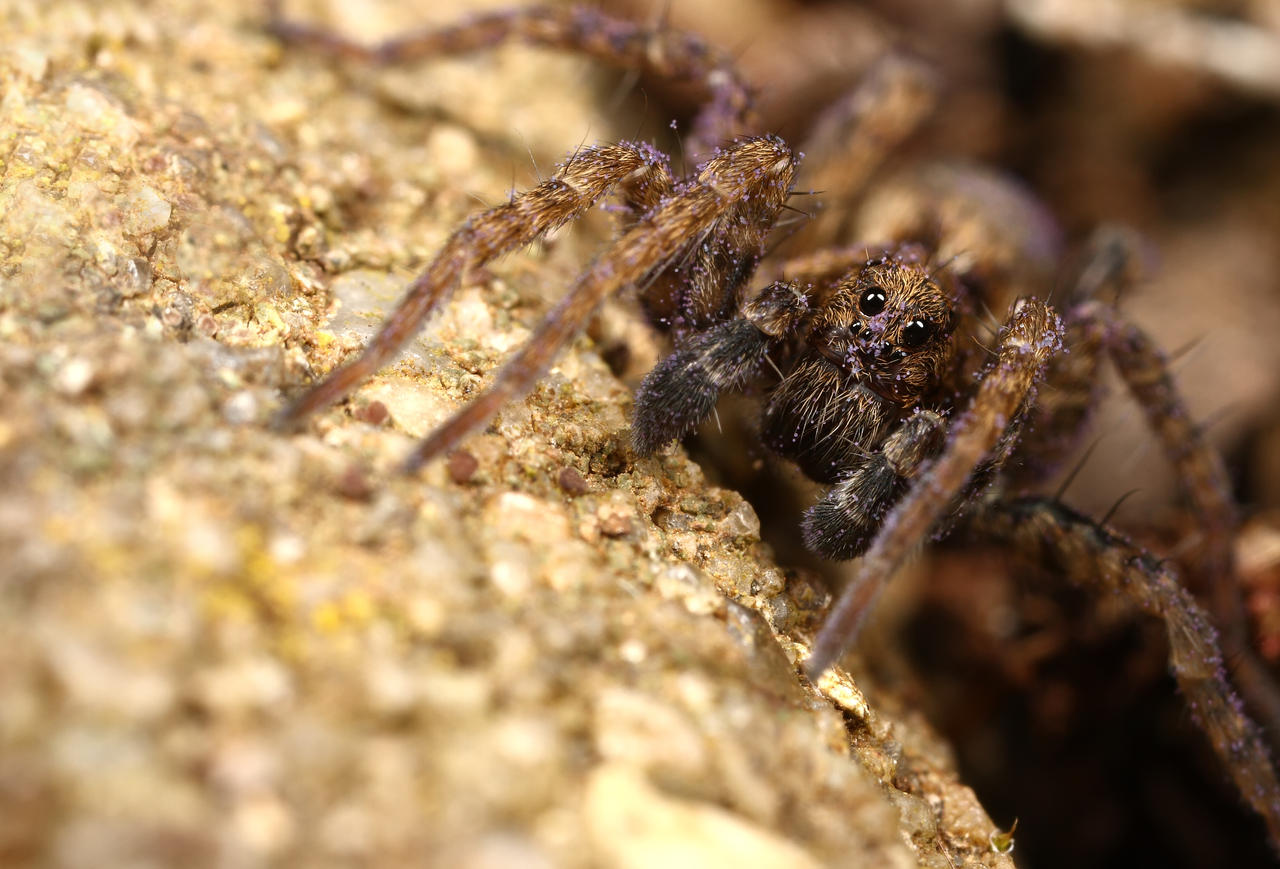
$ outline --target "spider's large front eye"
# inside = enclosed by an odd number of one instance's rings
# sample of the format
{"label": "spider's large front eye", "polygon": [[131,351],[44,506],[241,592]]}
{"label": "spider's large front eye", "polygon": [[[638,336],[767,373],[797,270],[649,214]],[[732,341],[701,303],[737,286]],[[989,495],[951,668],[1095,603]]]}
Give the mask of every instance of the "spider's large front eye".
{"label": "spider's large front eye", "polygon": [[884,309],[887,299],[885,292],[881,288],[873,286],[867,289],[861,297],[859,304],[859,309],[861,313],[867,316],[873,316],[880,313]]}
{"label": "spider's large front eye", "polygon": [[910,322],[903,328],[900,337],[900,343],[904,346],[911,348],[917,348],[924,344],[929,338],[932,332],[932,327],[930,323],[918,319]]}

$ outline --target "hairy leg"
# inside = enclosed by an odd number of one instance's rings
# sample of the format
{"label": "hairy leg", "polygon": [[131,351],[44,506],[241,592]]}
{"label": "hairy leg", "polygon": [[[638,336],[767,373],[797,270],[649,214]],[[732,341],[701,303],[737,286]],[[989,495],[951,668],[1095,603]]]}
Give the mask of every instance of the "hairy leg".
{"label": "hairy leg", "polygon": [[1051,567],[1078,585],[1123,598],[1165,624],[1170,646],[1170,668],[1198,725],[1203,729],[1246,800],[1265,821],[1273,844],[1280,843],[1280,784],[1258,728],[1244,713],[1227,679],[1211,619],[1164,564],[1103,527],[1053,501],[1033,498],[986,504],[966,520],[966,528],[979,538],[985,537],[1028,560]]}
{"label": "hairy leg", "polygon": [[526,393],[567,342],[580,331],[601,301],[627,287],[643,283],[646,277],[661,270],[693,245],[732,226],[735,231],[747,224],[759,227],[760,241],[790,192],[796,164],[791,151],[777,138],[743,139],[707,161],[693,181],[639,221],[602,252],[537,329],[528,343],[505,365],[489,390],[434,431],[410,456],[405,469],[412,470],[455,446],[462,437],[491,418],[505,403]]}
{"label": "hairy leg", "polygon": [[722,394],[740,390],[759,377],[770,364],[769,353],[781,342],[789,338],[809,308],[809,300],[796,284],[777,281],[743,306],[739,317],[691,335],[647,375],[636,392],[632,431],[632,444],[638,455],[648,456],[667,443],[682,438],[711,414]]}
{"label": "hairy leg", "polygon": [[857,213],[856,204],[884,163],[926,120],[937,102],[937,87],[934,75],[926,66],[901,56],[891,55],[875,63],[857,87],[824,111],[803,146],[807,164],[799,183],[821,193],[824,208],[817,218],[798,232],[791,243],[795,250],[817,250],[850,243],[852,222]]}
{"label": "hairy leg", "polygon": [[928,461],[936,456],[945,442],[946,426],[944,419],[932,411],[922,410],[907,418],[887,438],[879,451],[862,459],[813,506],[805,512],[802,527],[805,545],[811,550],[833,560],[852,559],[862,554],[871,542],[887,511],[904,493]]}
{"label": "hairy leg", "polygon": [[292,426],[351,391],[389,361],[410,338],[420,330],[434,308],[465,278],[466,274],[501,255],[526,245],[581,215],[617,186],[625,189],[625,197],[638,202],[657,199],[669,190],[672,182],[663,157],[645,145],[620,144],[581,149],[574,154],[543,183],[503,204],[474,216],[453,233],[431,263],[407,289],[403,299],[359,357],[305,393],[282,413],[277,422],[282,427]]}
{"label": "hairy leg", "polygon": [[1141,409],[1174,468],[1180,484],[1192,506],[1203,539],[1195,566],[1210,582],[1210,592],[1214,611],[1228,623],[1243,615],[1235,579],[1232,542],[1238,519],[1228,477],[1220,456],[1205,441],[1199,429],[1192,420],[1175,385],[1163,355],[1145,333],[1131,323],[1115,320],[1106,325],[1106,349],[1118,372]]}
{"label": "hairy leg", "polygon": [[849,648],[879,592],[909,555],[947,515],[975,473],[1006,442],[1006,432],[1027,406],[1050,358],[1061,350],[1062,326],[1055,313],[1041,301],[1027,298],[1015,302],[995,358],[986,368],[972,403],[952,424],[946,445],[937,459],[922,468],[906,495],[889,513],[869,549],[858,564],[857,571],[836,602],[816,639],[806,669],[812,677],[818,676]]}
{"label": "hairy leg", "polygon": [[1239,516],[1222,459],[1203,436],[1184,403],[1163,354],[1145,333],[1122,317],[1115,306],[1124,289],[1138,279],[1136,241],[1131,232],[1115,228],[1099,229],[1069,295],[1067,316],[1070,356],[1052,363],[1048,378],[1055,388],[1037,412],[1046,414],[1030,437],[1037,441],[1026,454],[1057,456],[1071,443],[1097,397],[1096,367],[1103,355],[1109,357],[1164,451],[1193,514],[1201,536],[1200,546],[1181,562],[1194,587],[1207,589],[1207,603],[1222,634],[1222,646],[1229,651],[1233,678],[1252,711],[1265,725],[1273,746],[1280,744],[1280,691],[1251,646],[1244,607],[1236,573],[1233,544]]}
{"label": "hairy leg", "polygon": [[534,6],[478,15],[452,25],[403,35],[372,45],[363,45],[329,29],[284,19],[279,0],[268,1],[269,30],[282,40],[334,56],[372,64],[391,65],[484,50],[512,41],[579,53],[611,65],[676,81],[701,83],[710,97],[695,121],[688,147],[693,160],[702,159],[724,142],[759,132],[752,89],[739,75],[730,56],[691,33],[619,20],[589,7]]}
{"label": "hairy leg", "polygon": [[1209,605],[1223,634],[1223,646],[1231,651],[1232,675],[1252,710],[1267,725],[1273,746],[1280,743],[1280,691],[1262,661],[1254,654],[1247,627],[1247,619],[1236,570],[1233,546],[1238,517],[1227,474],[1219,454],[1207,443],[1182,402],[1163,355],[1141,330],[1127,322],[1114,322],[1107,331],[1106,350],[1160,442],[1191,505],[1202,543],[1187,565],[1206,585]]}

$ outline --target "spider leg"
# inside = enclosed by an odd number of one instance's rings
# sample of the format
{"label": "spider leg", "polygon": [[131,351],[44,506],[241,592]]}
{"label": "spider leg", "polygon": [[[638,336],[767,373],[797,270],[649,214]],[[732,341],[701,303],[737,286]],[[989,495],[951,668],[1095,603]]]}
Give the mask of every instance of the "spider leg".
{"label": "spider leg", "polygon": [[1151,340],[1133,324],[1117,321],[1108,328],[1106,346],[1109,355],[1160,442],[1191,505],[1203,544],[1191,557],[1189,568],[1207,583],[1209,605],[1223,634],[1222,646],[1232,651],[1231,673],[1253,713],[1268,724],[1273,743],[1280,737],[1280,692],[1267,669],[1254,652],[1247,630],[1247,617],[1237,577],[1233,544],[1237,515],[1226,470],[1218,453],[1208,444],[1190,416],[1171,377],[1166,360]]}
{"label": "spider leg", "polygon": [[1113,304],[1102,300],[1119,298],[1125,287],[1135,280],[1131,233],[1117,228],[1104,228],[1095,232],[1073,274],[1057,297],[1066,327],[1065,343],[1071,352],[1053,357],[1045,374],[1045,387],[1032,411],[1026,435],[1018,446],[1024,461],[1010,473],[1011,488],[1031,486],[1044,480],[1076,449],[1089,417],[1103,398],[1103,382],[1097,373],[1106,351],[1108,323],[1118,320]]}
{"label": "spider leg", "polygon": [[1057,504],[1025,500],[987,509],[974,522],[976,531],[1012,544],[1012,548],[1057,564],[1070,579],[1124,593],[1146,611],[1165,620],[1171,644],[1171,667],[1194,713],[1247,800],[1265,818],[1273,842],[1280,846],[1280,787],[1261,741],[1263,734],[1246,715],[1226,681],[1219,648],[1231,650],[1231,676],[1252,713],[1268,724],[1271,735],[1280,734],[1280,697],[1273,680],[1250,646],[1235,570],[1232,544],[1237,514],[1223,462],[1192,421],[1161,352],[1145,333],[1119,315],[1114,300],[1137,278],[1131,234],[1109,228],[1098,233],[1065,301],[1070,355],[1053,359],[1048,375],[1055,388],[1036,409],[1036,429],[1020,446],[1025,455],[1052,458],[1063,455],[1098,397],[1096,366],[1104,355],[1110,358],[1165,452],[1192,507],[1204,543],[1186,566],[1193,576],[1208,582],[1213,620],[1224,631],[1220,643],[1207,615],[1163,566],[1111,532]]}
{"label": "spider leg", "polygon": [[1061,349],[1062,326],[1056,314],[1040,300],[1025,297],[1014,304],[995,359],[985,369],[975,397],[966,411],[952,424],[946,445],[937,459],[919,471],[915,481],[886,518],[878,534],[859,563],[855,575],[839,597],[815,641],[805,668],[813,678],[821,674],[851,645],[876,596],[917,544],[931,533],[990,454],[1007,443],[1006,431],[1017,421],[1034,394],[1034,388],[1052,355]]}
{"label": "spider leg", "polygon": [[1129,322],[1116,319],[1106,329],[1106,350],[1122,379],[1138,404],[1170,461],[1195,513],[1204,542],[1195,568],[1211,582],[1212,607],[1224,623],[1243,622],[1243,608],[1235,581],[1235,568],[1232,541],[1238,519],[1227,472],[1218,453],[1209,446],[1187,411],[1161,352],[1141,329]]}
{"label": "spider leg", "polygon": [[[1246,699],[1249,709],[1268,725],[1273,747],[1280,736],[1280,693],[1271,674],[1254,652],[1248,633],[1247,617],[1237,578],[1233,541],[1237,515],[1226,472],[1218,452],[1210,447],[1188,413],[1174,385],[1163,355],[1143,332],[1130,323],[1117,323],[1110,331],[1107,345],[1110,357],[1147,417],[1192,505],[1204,542],[1197,556],[1193,556],[1192,568],[1208,582],[1210,607],[1223,634],[1222,646],[1232,651],[1231,676]],[[1273,841],[1280,843],[1273,829]]]}
{"label": "spider leg", "polygon": [[850,242],[850,223],[857,212],[855,205],[887,158],[923,124],[937,103],[937,78],[927,66],[899,55],[889,55],[876,62],[853,90],[823,111],[804,145],[807,165],[799,183],[822,193],[824,212],[797,233],[791,243],[796,250],[818,250]]}
{"label": "spider leg", "polygon": [[462,437],[491,418],[504,403],[526,393],[567,342],[581,330],[598,305],[610,295],[641,282],[707,234],[715,235],[721,227],[738,228],[745,223],[767,228],[783,205],[794,180],[795,160],[790,150],[777,138],[760,138],[741,140],[710,159],[691,182],[626,231],[595,260],[540,325],[528,343],[503,367],[490,389],[435,430],[411,455],[405,466],[410,471],[455,446]]}
{"label": "spider leg", "polygon": [[966,529],[996,541],[1025,558],[1054,567],[1074,583],[1128,599],[1145,612],[1164,621],[1170,644],[1170,666],[1195,720],[1205,733],[1244,797],[1266,823],[1273,844],[1280,843],[1280,786],[1259,729],[1241,710],[1240,703],[1227,680],[1211,619],[1166,565],[1101,526],[1051,500],[1030,498],[1006,502],[990,501],[966,520]]}
{"label": "spider leg", "polygon": [[[742,295],[759,259],[768,227],[751,221],[737,225],[725,225],[719,233],[705,235],[698,244],[688,246],[686,256],[646,285],[641,294],[641,300],[651,322],[659,329],[672,329],[679,335],[701,332],[717,324],[730,322],[742,304]],[[750,249],[751,255],[742,255]]]}
{"label": "spider leg", "polygon": [[805,512],[802,529],[806,546],[820,555],[835,560],[852,559],[862,554],[871,541],[890,505],[900,498],[927,460],[936,456],[943,445],[946,432],[945,420],[936,412],[921,410],[902,422],[887,438],[878,452],[859,459],[848,474],[828,490],[824,497]]}
{"label": "spider leg", "polygon": [[608,64],[670,80],[700,82],[710,97],[695,120],[688,147],[695,160],[709,154],[721,143],[755,132],[760,128],[754,107],[754,91],[737,71],[731,57],[694,34],[664,27],[656,28],[614,18],[589,7],[538,6],[481,14],[448,26],[409,33],[372,45],[361,44],[329,29],[283,18],[280,0],[268,0],[268,30],[280,40],[336,57],[378,65],[393,65],[490,49],[509,41],[579,53]]}
{"label": "spider leg", "polygon": [[467,273],[508,252],[523,246],[580,216],[613,188],[622,187],[625,197],[642,203],[670,191],[671,179],[662,156],[645,145],[622,144],[585,148],[573,154],[549,179],[506,203],[474,216],[452,234],[429,266],[411,283],[397,307],[359,357],[307,391],[277,418],[278,427],[290,427],[345,395],[387,363],[412,336],[418,332],[434,308],[460,283]]}
{"label": "spider leg", "polygon": [[769,365],[769,351],[791,334],[809,308],[808,300],[796,284],[777,281],[744,306],[739,317],[693,334],[647,374],[636,393],[632,432],[633,447],[639,455],[648,456],[668,442],[682,438],[711,414],[722,393],[742,389]]}
{"label": "spider leg", "polygon": [[[1218,452],[1212,448],[1193,421],[1160,350],[1143,331],[1120,316],[1113,300],[1137,278],[1133,234],[1113,229],[1099,230],[1072,294],[1075,305],[1067,313],[1068,333],[1077,368],[1091,372],[1096,366],[1089,357],[1108,356],[1145,417],[1166,456],[1194,514],[1202,543],[1183,567],[1200,586],[1208,589],[1208,605],[1222,634],[1222,645],[1231,652],[1232,676],[1252,712],[1266,724],[1274,746],[1280,738],[1280,694],[1271,675],[1253,651],[1247,629],[1247,617],[1236,576],[1233,542],[1238,519],[1229,478]],[[1058,379],[1062,372],[1050,371],[1057,389],[1055,397],[1067,407],[1048,408],[1055,414],[1043,428],[1050,432],[1079,424],[1088,405],[1084,399],[1097,389],[1088,387],[1089,378],[1065,389],[1071,378]]]}

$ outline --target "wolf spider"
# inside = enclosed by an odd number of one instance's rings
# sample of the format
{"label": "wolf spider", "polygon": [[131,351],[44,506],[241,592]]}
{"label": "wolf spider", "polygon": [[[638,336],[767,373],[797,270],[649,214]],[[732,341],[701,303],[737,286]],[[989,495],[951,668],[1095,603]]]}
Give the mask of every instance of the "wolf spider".
{"label": "wolf spider", "polygon": [[[531,8],[491,14],[367,47],[328,31],[284,19],[273,2],[270,28],[282,40],[355,61],[390,64],[479,50],[513,39],[564,50],[668,79],[698,83],[710,94],[685,144],[704,159],[687,177],[674,177],[665,156],[649,145],[625,142],[578,148],[543,183],[469,219],[449,237],[360,356],[309,390],[281,414],[280,425],[292,426],[345,395],[387,363],[456,287],[484,264],[574,221],[610,193],[621,200],[625,227],[582,273],[488,390],[423,440],[404,465],[409,472],[449,451],[506,403],[523,397],[607,297],[635,291],[652,324],[672,334],[676,349],[646,376],[636,396],[631,437],[636,456],[650,455],[709,417],[724,393],[748,391],[762,398],[761,434],[767,448],[828,489],[802,520],[805,544],[828,559],[861,559],[811,648],[805,670],[817,678],[849,648],[879,592],[918,545],[955,527],[1057,568],[1076,583],[1120,595],[1166,624],[1172,670],[1194,715],[1243,795],[1280,843],[1280,787],[1259,733],[1226,680],[1212,620],[1179,584],[1171,568],[1110,530],[1049,498],[1001,496],[1045,472],[1072,442],[1096,396],[1094,371],[1104,355],[1111,360],[1170,457],[1204,529],[1204,546],[1190,568],[1213,580],[1218,619],[1239,630],[1230,545],[1234,514],[1222,465],[1188,418],[1160,352],[1142,332],[1118,316],[1113,300],[1134,271],[1123,234],[1103,234],[1057,300],[1060,313],[1026,288],[1044,290],[1018,263],[1054,253],[1052,224],[1032,197],[1001,177],[972,170],[936,170],[887,218],[862,219],[857,236],[881,243],[839,246],[847,227],[806,230],[817,251],[762,267],[766,242],[794,190],[800,156],[778,137],[757,135],[752,92],[729,58],[691,34],[630,24],[587,9]],[[918,65],[890,58],[817,124],[809,157],[831,200],[860,203],[886,151],[905,139],[928,111],[932,90]],[[1246,655],[1236,673],[1255,708],[1268,706],[1267,679]],[[982,312],[1008,310],[1002,326],[984,328]],[[983,246],[982,234],[1009,236],[1003,248]],[[932,204],[944,196],[965,204],[949,212]],[[758,272],[769,280],[762,290],[749,289]]]}

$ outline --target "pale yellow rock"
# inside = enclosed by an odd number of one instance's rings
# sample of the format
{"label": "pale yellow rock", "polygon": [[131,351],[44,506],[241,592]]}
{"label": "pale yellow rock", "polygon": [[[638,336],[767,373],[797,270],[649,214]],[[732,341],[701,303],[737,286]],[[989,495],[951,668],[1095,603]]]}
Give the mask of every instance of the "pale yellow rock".
{"label": "pale yellow rock", "polygon": [[626,869],[648,869],[657,865],[669,869],[737,869],[748,866],[764,869],[817,869],[823,864],[789,841],[764,833],[742,819],[714,805],[672,798],[651,785],[640,772],[621,763],[598,767],[587,780],[584,809],[595,845],[612,865]]}

